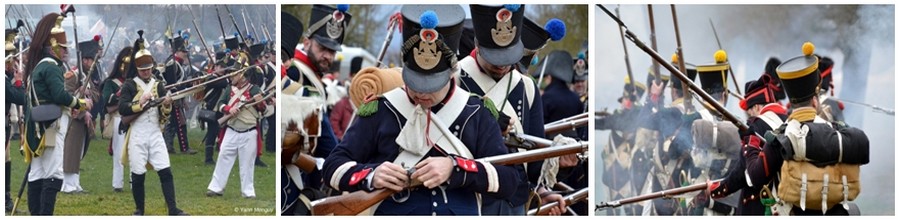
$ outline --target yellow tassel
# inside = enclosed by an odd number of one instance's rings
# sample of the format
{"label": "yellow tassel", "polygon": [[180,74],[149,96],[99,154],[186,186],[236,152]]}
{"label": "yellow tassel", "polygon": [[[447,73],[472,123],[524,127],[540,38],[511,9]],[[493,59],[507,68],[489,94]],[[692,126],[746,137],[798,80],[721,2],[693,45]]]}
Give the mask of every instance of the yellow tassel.
{"label": "yellow tassel", "polygon": [[727,54],[726,53],[724,50],[717,50],[714,54],[714,58],[717,63],[721,63],[726,62],[727,58]]}
{"label": "yellow tassel", "polygon": [[677,53],[673,53],[671,57],[671,62],[674,63],[678,63],[679,59],[679,57]]}
{"label": "yellow tassel", "polygon": [[802,46],[802,51],[805,56],[809,56],[812,55],[815,49],[815,47],[813,43],[806,41]]}

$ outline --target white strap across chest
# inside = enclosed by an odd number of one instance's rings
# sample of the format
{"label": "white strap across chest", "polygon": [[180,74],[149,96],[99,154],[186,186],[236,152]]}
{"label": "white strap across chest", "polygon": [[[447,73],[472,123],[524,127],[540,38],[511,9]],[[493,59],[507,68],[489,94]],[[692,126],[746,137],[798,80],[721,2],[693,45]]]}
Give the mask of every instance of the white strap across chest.
{"label": "white strap across chest", "polygon": [[428,137],[439,147],[449,154],[454,154],[468,158],[473,158],[473,155],[459,139],[449,131],[449,125],[443,122],[444,119],[456,119],[461,113],[467,102],[468,96],[466,91],[458,87],[455,87],[452,95],[447,103],[437,113],[427,112],[427,114],[431,114],[431,123],[427,125],[413,125],[417,123],[425,123],[425,119],[421,112],[416,114],[416,111],[424,111],[420,107],[409,102],[405,91],[400,88],[389,91],[383,95],[397,110],[407,120],[395,142],[401,147],[401,154],[395,159],[395,163],[399,164],[403,162],[408,166],[412,166],[427,154],[430,150],[429,146],[425,146],[424,137],[420,134],[425,130],[423,126],[429,126],[429,130]]}
{"label": "white strap across chest", "polygon": [[[494,104],[497,109],[513,119],[514,133],[519,132],[524,132],[522,125],[515,108],[511,105],[507,99],[513,88],[526,78],[530,82],[530,78],[522,77],[522,74],[515,70],[503,76],[500,80],[496,81],[488,75],[481,73],[473,57],[461,60],[459,65],[463,71],[466,71],[473,80],[484,92],[484,96],[489,98]],[[533,94],[524,98],[529,102],[529,107],[532,103]],[[525,83],[525,88],[533,87],[530,83]]]}

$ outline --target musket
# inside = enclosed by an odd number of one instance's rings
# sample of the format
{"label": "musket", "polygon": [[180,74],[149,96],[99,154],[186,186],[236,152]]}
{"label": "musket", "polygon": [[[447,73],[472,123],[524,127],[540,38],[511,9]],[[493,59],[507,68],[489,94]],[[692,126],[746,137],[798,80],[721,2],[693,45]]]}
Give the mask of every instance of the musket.
{"label": "musket", "polygon": [[565,121],[553,124],[549,124],[544,126],[545,134],[547,137],[551,137],[554,135],[568,131],[576,131],[576,129],[582,127],[587,126],[588,122],[590,119],[586,117],[575,119]]}
{"label": "musket", "polygon": [[[735,76],[733,71],[730,65],[728,67],[728,71],[731,77],[736,90],[737,90],[739,95],[740,95],[739,99],[742,99],[743,94],[741,94],[741,91],[739,85],[737,81],[738,80]],[[715,27],[711,18],[707,18],[713,31],[718,45],[719,50],[724,50],[718,35]],[[728,59],[727,56],[725,62],[728,63]]]}
{"label": "musket", "polygon": [[196,17],[193,11],[191,6],[189,4],[188,9],[191,13],[192,17],[192,21],[194,28],[197,30],[197,34],[204,48],[209,59],[209,63],[216,63],[216,61],[211,50],[209,48],[206,42],[204,37],[203,37],[201,29],[199,27],[196,22]]}
{"label": "musket", "polygon": [[708,185],[714,182],[719,182],[723,179],[719,179],[713,181],[698,183],[682,187],[674,188],[651,193],[628,198],[621,199],[619,200],[606,202],[606,201],[600,203],[596,205],[595,210],[599,210],[618,207],[639,202],[660,198],[670,198],[670,197],[687,193],[707,189]]}
{"label": "musket", "polygon": [[[103,44],[103,45],[108,48],[104,48],[104,49],[108,49],[109,43],[111,43],[114,38],[116,35],[121,19],[121,17],[120,16],[117,20],[117,22],[114,28],[114,30],[110,37],[105,41],[107,42]],[[100,59],[102,59],[107,54],[106,51],[107,50],[102,50],[105,52],[101,55]]]}
{"label": "musket", "polygon": [[589,113],[588,112],[584,112],[579,114],[562,119],[553,122],[547,123],[545,125],[545,129],[547,126],[554,125],[564,123],[569,123],[569,121],[575,120],[587,117],[589,116]]}
{"label": "musket", "polygon": [[[210,77],[215,74],[225,71],[232,70],[234,69],[220,69],[215,71],[214,71],[204,75],[180,82],[172,84],[166,85],[164,89],[170,90],[186,84],[191,84],[198,81],[204,80]],[[251,67],[256,67],[261,66],[266,64],[262,63],[260,64],[255,64],[234,72],[221,76],[219,76],[209,81],[204,81],[204,83],[200,84],[191,87],[189,88],[194,88],[200,85],[206,85],[212,82],[218,81],[234,75],[237,73],[243,72],[247,70]]]}
{"label": "musket", "polygon": [[[676,49],[678,57],[679,70],[683,73],[687,72],[685,61],[683,54],[682,45],[680,35],[680,30],[678,24],[676,9],[674,4],[669,5],[671,8],[676,38],[677,47]],[[685,110],[689,113],[694,111],[691,98],[693,96],[690,89],[687,83],[682,83],[682,87],[684,104]],[[679,78],[683,82],[687,82],[688,78]]]}
{"label": "musket", "polygon": [[724,107],[708,94],[687,78],[683,72],[675,68],[672,64],[665,62],[665,59],[660,56],[657,52],[646,46],[643,42],[639,40],[635,34],[631,32],[619,18],[615,16],[607,9],[603,6],[598,4],[597,6],[601,8],[604,12],[619,24],[621,28],[625,30],[626,36],[632,42],[639,48],[649,55],[677,77],[691,90],[698,94],[701,98],[712,106],[716,110],[721,113],[724,117],[732,122],[737,127],[743,131],[749,128],[743,123],[743,122],[724,108]]}
{"label": "musket", "polygon": [[[627,75],[629,78],[632,90],[631,92],[625,91],[629,93],[628,94],[629,99],[632,99],[632,97],[637,90],[636,83],[635,84],[636,79],[633,76],[629,57],[626,43],[625,38],[626,38],[625,33],[622,31],[627,29],[625,26],[620,25],[619,30],[625,56],[624,55],[627,71]],[[617,5],[616,9],[616,17],[619,17],[619,8]],[[631,100],[635,102],[638,100]],[[640,97],[635,97],[636,99]]]}
{"label": "musket", "polygon": [[[569,206],[578,202],[585,201],[588,197],[588,192],[589,188],[586,187],[578,191],[565,196],[563,199],[566,205]],[[548,215],[551,209],[560,205],[558,201],[553,202],[542,205],[538,208],[534,209],[528,211],[527,215]]]}
{"label": "musket", "polygon": [[847,100],[838,99],[834,97],[830,97],[828,98],[833,99],[837,101],[846,102],[852,104],[863,106],[871,108],[876,112],[880,112],[889,115],[894,116],[894,110],[892,109],[885,108],[875,105],[859,102]]}
{"label": "musket", "polygon": [[[396,193],[395,191],[388,189],[378,189],[372,192],[368,192],[361,190],[346,194],[324,198],[312,202],[312,211],[313,215],[356,215]],[[512,165],[542,160],[549,158],[578,153],[585,152],[589,144],[588,142],[581,142],[571,144],[521,152],[476,159],[483,163],[490,163],[494,165]],[[413,181],[409,187],[416,187],[422,184],[418,181]]]}
{"label": "musket", "polygon": [[27,167],[25,171],[25,175],[23,177],[21,185],[20,183],[20,188],[17,194],[17,196],[13,204],[12,210],[10,211],[9,215],[12,216],[15,214],[18,207],[19,201],[20,203],[25,188],[28,183],[27,179],[31,169],[31,163],[29,162]]}
{"label": "musket", "polygon": [[[241,102],[233,107],[238,108],[238,111],[243,111],[246,107],[256,105],[260,103],[264,102],[273,97],[275,93],[273,92],[274,88],[274,83],[273,83],[261,94],[264,94],[262,98],[260,100],[256,101],[245,102]],[[219,125],[223,125],[229,120],[235,116],[235,114],[226,114],[222,116],[224,117],[219,118],[218,121]]]}
{"label": "musket", "polygon": [[390,17],[389,23],[387,29],[388,32],[386,37],[378,54],[377,59],[376,68],[380,68],[382,66],[384,57],[386,53],[388,47],[393,37],[395,27],[399,24],[398,17],[402,20],[402,15],[398,12]]}
{"label": "musket", "polygon": [[242,42],[246,43],[245,35],[243,33],[239,28],[234,17],[234,16],[230,10],[230,9],[227,4],[226,5],[222,5],[226,8],[227,13],[228,12],[234,26],[240,36],[240,42]]}
{"label": "musket", "polygon": [[[651,35],[651,44],[654,51],[658,51],[657,42],[655,28],[655,22],[652,5],[648,4],[647,6],[648,10],[650,26]],[[659,63],[653,60],[653,72],[655,73],[656,83],[661,83],[662,81],[661,75],[659,67]],[[664,100],[659,98],[657,105],[660,109],[664,104]],[[654,85],[646,85],[651,87]]]}
{"label": "musket", "polygon": [[[248,24],[245,13],[244,8],[241,8],[241,14],[243,23],[245,27],[245,31],[258,34],[259,33],[254,30],[253,31],[250,27],[252,26],[248,25]],[[250,34],[249,32],[248,34]]]}
{"label": "musket", "polygon": [[79,42],[78,38],[77,17],[75,13],[74,5],[64,5],[62,16],[66,16],[67,13],[72,15],[74,38],[75,38],[76,56],[77,60],[76,62],[78,70],[84,77],[81,84],[85,87],[79,92],[77,92],[76,96],[81,98],[85,97],[87,92],[91,90],[91,84],[89,81],[89,73],[85,73],[82,60],[82,50],[80,50]]}
{"label": "musket", "polygon": [[215,7],[216,11],[216,13],[218,21],[223,38],[227,37],[228,36],[225,31],[223,23],[221,19],[220,12],[218,7]]}

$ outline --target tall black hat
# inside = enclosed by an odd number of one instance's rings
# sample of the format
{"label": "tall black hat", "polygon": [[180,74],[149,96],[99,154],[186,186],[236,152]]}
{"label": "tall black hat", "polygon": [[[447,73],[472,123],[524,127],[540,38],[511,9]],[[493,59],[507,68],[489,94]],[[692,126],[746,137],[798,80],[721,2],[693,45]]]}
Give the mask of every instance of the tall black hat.
{"label": "tall black hat", "polygon": [[172,52],[180,52],[178,51],[184,52],[188,52],[187,46],[186,45],[185,38],[183,38],[181,34],[178,34],[172,38],[168,39],[171,45]]}
{"label": "tall black hat", "polygon": [[90,58],[92,59],[96,57],[99,52],[100,48],[100,44],[99,37],[96,37],[92,39],[87,41],[80,42],[78,43],[79,51],[80,49],[82,59],[86,58]]}
{"label": "tall black hat", "polygon": [[281,25],[281,49],[283,53],[289,56],[293,56],[296,46],[300,41],[303,34],[303,24],[295,17],[289,13],[285,12],[282,12]]}
{"label": "tall black hat", "polygon": [[698,75],[701,83],[701,87],[706,93],[711,94],[727,92],[728,88],[727,80],[728,82],[727,72],[730,65],[726,62],[727,56],[723,50],[719,50],[715,52],[714,57],[717,63],[713,64],[703,65],[697,66]]}
{"label": "tall black hat", "polygon": [[571,84],[573,82],[575,74],[574,67],[574,60],[568,52],[561,50],[555,50],[550,53],[547,56],[539,65],[539,70],[534,72],[533,76],[538,77],[541,75],[542,71],[544,76],[551,75],[555,80],[559,80],[567,84]]}
{"label": "tall black hat", "polygon": [[523,27],[524,14],[525,8],[520,4],[496,5],[498,6],[476,5],[472,4],[470,8],[479,56],[483,57],[488,63],[497,66],[503,66],[512,65],[518,62],[522,57],[524,53],[524,46],[520,38]]}
{"label": "tall black hat", "polygon": [[402,32],[403,36],[403,46],[401,50],[404,66],[402,73],[403,79],[408,88],[418,92],[427,93],[434,92],[444,87],[448,82],[457,60],[456,53],[462,32],[465,13],[462,7],[458,5],[404,5],[401,9],[403,20]]}
{"label": "tall black hat", "polygon": [[809,42],[805,42],[802,47],[804,55],[792,58],[785,61],[775,69],[778,75],[781,80],[785,91],[791,103],[798,103],[810,100],[814,96],[818,93],[820,82],[820,74],[818,70],[819,64],[819,58],[813,55],[814,45]]}
{"label": "tall black hat", "polygon": [[[693,83],[695,79],[698,74],[696,66],[690,63],[685,62],[685,66],[686,70],[684,73],[690,80]],[[675,78],[674,80],[670,80],[672,89],[678,90],[679,91],[683,91],[683,87],[682,82],[679,78]],[[679,68],[678,59],[679,61],[677,54],[673,54],[672,57],[671,64],[677,68],[678,66]]]}
{"label": "tall black hat", "polygon": [[226,48],[232,51],[236,51],[240,48],[239,44],[238,35],[236,34],[232,34],[234,35],[226,36],[224,37],[224,41]]}
{"label": "tall black hat", "polygon": [[524,18],[523,25],[524,28],[521,34],[521,40],[523,43],[524,48],[523,57],[518,61],[522,69],[527,69],[530,65],[534,56],[542,49],[546,46],[549,41],[559,41],[566,35],[566,28],[565,23],[558,19],[551,19],[542,27],[536,23],[527,18]]}
{"label": "tall black hat", "polygon": [[337,5],[337,9],[326,5],[317,5],[319,4],[313,6],[308,29],[306,33],[307,37],[314,40],[325,47],[335,51],[340,51],[344,39],[345,31],[352,17],[348,12],[349,8],[349,5]]}
{"label": "tall black hat", "polygon": [[774,83],[770,75],[763,74],[758,80],[754,80],[748,81],[745,85],[744,97],[739,104],[741,108],[746,111],[750,108],[755,105],[765,105],[765,104],[777,102],[775,95],[774,87]]}
{"label": "tall black hat", "polygon": [[266,44],[262,43],[258,43],[260,44],[255,44],[250,46],[249,51],[249,55],[251,60],[255,60],[262,56],[266,48]]}

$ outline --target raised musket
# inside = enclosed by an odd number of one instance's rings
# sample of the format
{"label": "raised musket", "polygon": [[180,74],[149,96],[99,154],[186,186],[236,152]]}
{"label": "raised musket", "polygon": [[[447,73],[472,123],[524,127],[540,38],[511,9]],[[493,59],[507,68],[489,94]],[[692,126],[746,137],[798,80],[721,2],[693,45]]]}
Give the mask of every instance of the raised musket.
{"label": "raised musket", "polygon": [[[653,50],[656,51],[658,50],[657,43],[655,28],[655,21],[654,17],[653,8],[651,4],[647,5],[648,10],[650,27],[651,35],[651,45]],[[655,75],[656,80],[654,81],[657,83],[661,83],[662,81],[659,65],[658,61],[653,61],[653,67],[652,69]],[[661,107],[665,104],[663,99],[658,99],[657,106]],[[646,85],[649,86],[653,85]]]}
{"label": "raised musket", "polygon": [[[621,25],[620,24],[619,30],[623,47],[625,63],[626,63],[627,75],[629,78],[630,83],[632,87],[631,87],[633,92],[629,94],[628,94],[630,99],[631,97],[637,89],[636,84],[636,80],[633,76],[628,52],[627,47],[626,41],[625,41],[627,28],[625,26]],[[617,6],[615,10],[616,12],[616,17],[619,17],[619,7]],[[634,101],[638,101],[636,100],[631,100]],[[640,97],[635,97],[638,98]]]}
{"label": "raised musket", "polygon": [[[680,31],[678,23],[677,14],[674,3],[670,5],[673,19],[674,29],[676,37],[677,48],[676,49],[678,57],[679,70],[683,73],[687,71],[683,54],[682,45],[680,35]],[[685,110],[689,113],[694,111],[694,108],[692,104],[692,96],[691,92],[687,83],[682,83],[682,89],[683,93]],[[679,80],[682,80],[682,82],[687,82],[687,79],[679,77]]]}
{"label": "raised musket", "polygon": [[637,196],[633,197],[626,198],[614,201],[608,201],[601,202],[595,206],[595,211],[600,210],[619,207],[623,205],[626,205],[659,198],[670,198],[674,196],[696,191],[703,190],[707,189],[708,185],[713,183],[722,181],[722,179],[718,179],[713,181],[698,183],[682,187],[674,188]]}
{"label": "raised musket", "polygon": [[195,28],[200,41],[203,46],[207,56],[208,56],[209,61],[207,63],[211,64],[215,64],[216,62],[215,57],[213,54],[212,50],[210,50],[208,46],[204,37],[203,37],[201,29],[199,27],[196,22],[196,17],[193,11],[191,6],[189,4],[188,9],[191,13],[192,17],[192,23],[194,27]]}
{"label": "raised musket", "polygon": [[[588,192],[589,188],[583,188],[583,189],[565,196],[563,199],[567,207],[573,204],[584,201],[588,198]],[[544,204],[537,208],[528,211],[527,215],[548,215],[552,208],[559,206],[559,201],[555,201],[550,203]]]}
{"label": "raised musket", "polygon": [[399,24],[402,20],[402,15],[398,12],[393,15],[390,18],[387,30],[388,32],[386,37],[382,44],[381,50],[379,52],[377,58],[376,68],[380,68],[382,66],[384,57],[386,53],[388,47],[393,37],[394,30]]}
{"label": "raised musket", "polygon": [[[356,215],[371,207],[389,197],[396,192],[389,189],[378,189],[372,192],[368,192],[361,190],[346,194],[324,198],[312,202],[312,211],[313,215]],[[579,142],[579,143],[550,147],[541,149],[482,158],[477,160],[481,162],[491,163],[495,165],[508,165],[519,164],[542,160],[549,158],[572,154],[586,152],[589,142]],[[416,187],[421,185],[422,183],[418,181],[414,181],[410,187]]]}
{"label": "raised musket", "polygon": [[240,42],[242,42],[246,43],[245,35],[244,34],[240,29],[237,23],[236,22],[235,18],[227,4],[225,5],[223,5],[228,13],[236,30],[240,36]]}
{"label": "raised musket", "polygon": [[597,6],[601,8],[605,13],[618,23],[621,28],[625,30],[626,37],[631,41],[639,48],[649,55],[677,77],[691,90],[699,95],[702,99],[708,103],[717,111],[743,131],[749,128],[739,119],[728,111],[719,103],[695,84],[688,79],[684,73],[665,61],[657,52],[648,47],[641,41],[637,38],[635,34],[628,30],[624,23],[603,6],[598,4]]}

